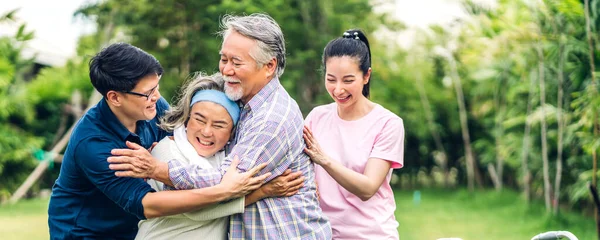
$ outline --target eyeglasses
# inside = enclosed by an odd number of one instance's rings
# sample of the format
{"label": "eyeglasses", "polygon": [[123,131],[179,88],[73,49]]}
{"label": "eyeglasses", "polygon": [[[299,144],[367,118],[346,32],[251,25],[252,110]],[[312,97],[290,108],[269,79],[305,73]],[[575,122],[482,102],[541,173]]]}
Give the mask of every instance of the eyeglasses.
{"label": "eyeglasses", "polygon": [[153,88],[152,88],[148,94],[144,94],[131,91],[125,91],[124,93],[130,94],[142,97],[146,97],[146,101],[149,101],[151,96],[153,96],[155,91],[159,88],[159,85],[157,85]]}

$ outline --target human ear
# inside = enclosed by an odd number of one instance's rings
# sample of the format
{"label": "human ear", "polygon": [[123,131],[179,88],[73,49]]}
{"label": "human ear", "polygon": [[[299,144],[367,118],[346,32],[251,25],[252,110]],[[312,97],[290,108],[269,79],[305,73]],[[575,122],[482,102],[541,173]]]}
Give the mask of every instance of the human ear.
{"label": "human ear", "polygon": [[370,67],[367,72],[364,74],[363,79],[363,85],[368,83],[370,81],[370,77],[372,72],[372,70]]}
{"label": "human ear", "polygon": [[276,70],[277,64],[277,60],[274,58],[273,58],[263,66],[266,68],[266,77],[268,77],[273,76]]}
{"label": "human ear", "polygon": [[115,91],[111,90],[112,91],[107,92],[106,97],[106,101],[112,105],[117,107],[121,106],[124,100],[122,95]]}

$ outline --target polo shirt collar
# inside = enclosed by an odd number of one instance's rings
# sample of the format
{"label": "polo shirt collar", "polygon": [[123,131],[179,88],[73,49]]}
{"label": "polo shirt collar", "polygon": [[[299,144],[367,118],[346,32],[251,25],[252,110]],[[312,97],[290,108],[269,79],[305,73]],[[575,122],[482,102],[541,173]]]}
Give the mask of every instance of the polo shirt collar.
{"label": "polo shirt collar", "polygon": [[[101,121],[109,130],[114,132],[118,137],[124,141],[131,141],[139,143],[139,138],[136,133],[131,133],[118,119],[114,113],[113,113],[105,99],[106,98],[102,98],[98,105],[101,115]],[[136,131],[139,127],[139,120],[136,126]]]}

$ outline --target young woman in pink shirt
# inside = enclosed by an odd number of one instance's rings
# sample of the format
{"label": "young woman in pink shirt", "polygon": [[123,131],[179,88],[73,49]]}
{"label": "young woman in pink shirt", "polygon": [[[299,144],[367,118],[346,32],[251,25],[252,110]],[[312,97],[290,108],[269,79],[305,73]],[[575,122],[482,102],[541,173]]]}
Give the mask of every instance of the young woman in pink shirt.
{"label": "young woman in pink shirt", "polygon": [[394,218],[395,204],[394,197],[390,184],[392,169],[403,167],[404,141],[404,129],[402,119],[380,105],[369,100],[369,84],[372,71],[370,50],[367,38],[360,30],[348,30],[339,38],[330,41],[324,49],[323,62],[325,73],[325,85],[328,92],[333,99],[333,103],[316,107],[310,112],[305,121],[304,137],[307,145],[305,151],[318,166],[315,166],[321,208],[330,220],[334,239],[398,239],[398,223]]}

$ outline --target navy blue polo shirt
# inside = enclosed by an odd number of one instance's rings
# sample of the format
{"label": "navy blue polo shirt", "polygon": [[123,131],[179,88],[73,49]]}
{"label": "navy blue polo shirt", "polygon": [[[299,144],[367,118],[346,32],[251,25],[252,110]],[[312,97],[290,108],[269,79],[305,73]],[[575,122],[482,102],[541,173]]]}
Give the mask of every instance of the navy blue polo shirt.
{"label": "navy blue polo shirt", "polygon": [[73,131],[62,162],[60,174],[53,187],[48,212],[49,216],[48,221],[51,239],[133,239],[137,232],[139,219],[145,219],[142,198],[149,192],[155,191],[143,180],[132,178],[120,178],[115,176],[115,171],[109,169],[107,158],[111,156],[111,150],[117,148],[127,148],[125,142],[129,141],[137,143],[147,148],[169,134],[157,127],[158,119],[169,107],[168,103],[161,97],[156,105],[157,115],[154,119],[147,121],[137,121],[136,133],[131,133],[116,117],[104,99],[88,111],[76,125]]}

